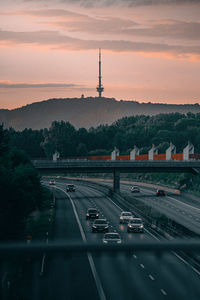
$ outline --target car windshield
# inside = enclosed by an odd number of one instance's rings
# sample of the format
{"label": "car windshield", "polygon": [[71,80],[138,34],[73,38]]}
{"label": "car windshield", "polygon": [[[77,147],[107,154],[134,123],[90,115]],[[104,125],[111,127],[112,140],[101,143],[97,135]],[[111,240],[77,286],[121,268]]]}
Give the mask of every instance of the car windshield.
{"label": "car windshield", "polygon": [[128,212],[124,212],[123,214],[122,212],[122,216],[132,216],[132,213]]}
{"label": "car windshield", "polygon": [[91,213],[97,213],[97,210],[95,209],[89,209],[88,212]]}
{"label": "car windshield", "polygon": [[140,219],[134,219],[129,221],[131,222],[129,223],[137,224],[141,224],[142,222],[142,220]]}
{"label": "car windshield", "polygon": [[104,237],[106,239],[120,239],[120,238],[119,234],[115,233],[107,233],[109,234],[105,234]]}
{"label": "car windshield", "polygon": [[69,188],[73,188],[75,186],[73,185],[68,185]]}
{"label": "car windshield", "polygon": [[93,223],[98,224],[106,224],[108,223],[104,220],[97,220]]}

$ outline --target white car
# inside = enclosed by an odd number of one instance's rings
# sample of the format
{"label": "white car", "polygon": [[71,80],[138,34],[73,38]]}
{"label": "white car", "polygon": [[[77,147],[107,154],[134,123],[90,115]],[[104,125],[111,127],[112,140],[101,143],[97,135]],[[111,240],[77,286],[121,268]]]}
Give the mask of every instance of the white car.
{"label": "white car", "polygon": [[130,219],[133,219],[133,216],[131,212],[127,212],[123,211],[122,213],[121,211],[120,220],[120,224],[127,223],[128,223]]}
{"label": "white car", "polygon": [[109,233],[105,233],[103,239],[103,243],[106,244],[121,244],[122,242],[122,240],[119,234],[115,232],[111,232]]}
{"label": "white car", "polygon": [[131,192],[134,193],[139,193],[140,192],[140,188],[139,187],[135,185],[136,186],[132,186],[131,188]]}
{"label": "white car", "polygon": [[55,185],[55,180],[50,180],[49,183],[49,185]]}

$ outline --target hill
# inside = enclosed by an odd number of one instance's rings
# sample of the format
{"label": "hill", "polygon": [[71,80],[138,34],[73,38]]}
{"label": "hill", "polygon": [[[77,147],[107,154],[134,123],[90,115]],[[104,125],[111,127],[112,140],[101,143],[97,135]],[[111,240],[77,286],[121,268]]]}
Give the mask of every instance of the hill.
{"label": "hill", "polygon": [[196,113],[200,112],[200,104],[186,105],[165,104],[143,103],[139,103],[135,101],[124,101],[122,100],[118,101],[112,98],[101,98],[103,99],[89,97],[84,99],[76,98],[53,99],[37,102],[12,110],[0,110],[0,123],[3,122],[5,127],[12,127],[17,130],[22,130],[25,128],[39,129],[44,128],[49,128],[53,120],[61,121],[59,120],[68,121],[77,128],[84,127],[86,128],[95,127],[101,124],[111,124],[122,117],[138,115],[156,115],[162,113],[173,113],[177,112],[185,114],[189,112]]}

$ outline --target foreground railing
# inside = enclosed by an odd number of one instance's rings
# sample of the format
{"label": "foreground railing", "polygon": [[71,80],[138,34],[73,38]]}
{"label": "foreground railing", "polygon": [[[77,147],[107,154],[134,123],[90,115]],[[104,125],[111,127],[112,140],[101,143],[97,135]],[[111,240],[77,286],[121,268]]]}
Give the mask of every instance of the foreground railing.
{"label": "foreground railing", "polygon": [[[127,286],[124,292],[129,295],[119,299],[162,299],[162,297],[170,294],[169,299],[177,299],[180,295],[182,300],[189,298],[193,300],[200,299],[200,274],[197,263],[192,264],[186,260],[186,254],[192,257],[198,257],[200,250],[200,241],[196,240],[156,241],[152,242],[136,241],[130,244],[126,243],[116,245],[96,243],[58,242],[48,244],[32,242],[30,243],[12,243],[0,245],[0,299],[5,300],[12,300],[67,299],[96,299],[90,290],[90,285],[92,281],[103,282],[101,289],[104,289],[106,271],[109,275],[108,278],[110,282],[105,284],[110,288],[108,299],[113,299],[112,291],[118,286],[123,296],[123,285]],[[148,288],[153,288],[147,286],[146,277],[151,281],[157,283],[158,287],[162,278],[164,285],[168,279],[170,282],[166,286],[171,285],[169,291],[164,286],[160,287],[160,298],[156,286],[154,295],[154,287],[147,298],[143,292],[148,292]],[[94,276],[90,278],[88,269],[91,268]],[[149,273],[145,274],[148,268],[148,263],[151,267]],[[66,298],[59,297],[62,293],[67,294]],[[116,272],[120,281],[115,282]]]}

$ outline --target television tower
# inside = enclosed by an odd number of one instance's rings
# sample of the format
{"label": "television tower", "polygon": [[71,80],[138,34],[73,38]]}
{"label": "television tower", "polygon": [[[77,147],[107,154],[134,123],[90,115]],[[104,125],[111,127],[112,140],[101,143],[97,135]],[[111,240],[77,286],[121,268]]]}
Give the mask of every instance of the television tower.
{"label": "television tower", "polygon": [[101,48],[99,48],[99,84],[96,89],[97,89],[97,91],[99,94],[99,98],[103,97],[102,96],[102,93],[104,90],[103,86],[101,82],[101,77],[102,79],[101,72]]}

